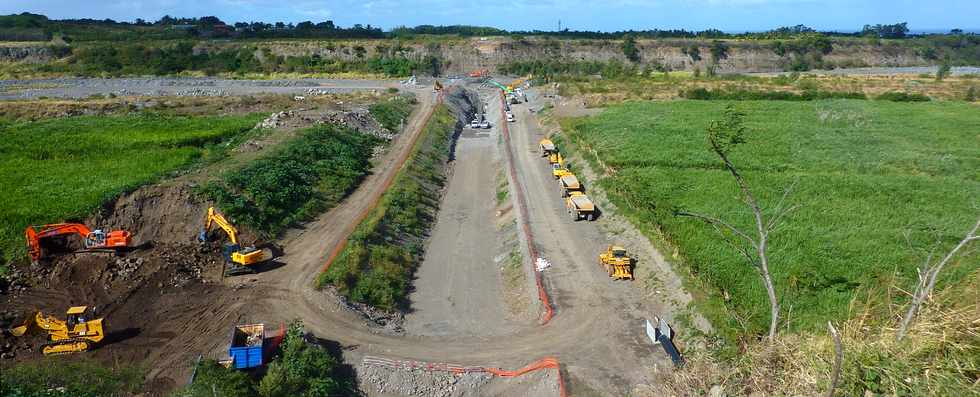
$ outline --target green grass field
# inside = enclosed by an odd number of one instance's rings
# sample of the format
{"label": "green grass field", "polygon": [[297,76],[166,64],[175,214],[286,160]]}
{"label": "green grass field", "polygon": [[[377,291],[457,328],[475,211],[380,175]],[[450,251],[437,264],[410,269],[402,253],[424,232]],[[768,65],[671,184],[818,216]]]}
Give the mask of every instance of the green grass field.
{"label": "green grass field", "polygon": [[82,219],[98,206],[123,192],[152,181],[171,171],[202,161],[219,158],[228,147],[219,143],[249,130],[263,116],[253,115],[210,117],[185,117],[142,115],[104,117],[87,116],[18,123],[0,122],[0,182],[7,190],[0,198],[0,259],[5,263],[26,258],[22,233],[27,225]]}
{"label": "green grass field", "polygon": [[[860,291],[888,288],[896,274],[899,287],[909,288],[914,281],[917,268],[937,234],[946,248],[956,243],[976,220],[980,206],[980,108],[966,103],[899,103],[853,100],[827,100],[801,103],[777,101],[741,101],[735,106],[747,114],[748,142],[736,149],[733,158],[763,203],[774,205],[785,187],[797,181],[791,201],[802,206],[776,230],[770,244],[771,268],[789,330],[820,330],[826,320],[847,318],[849,305]],[[598,165],[592,152],[614,172],[598,181],[621,211],[650,236],[658,235],[658,224],[670,242],[678,247],[687,267],[706,287],[706,312],[723,331],[761,333],[768,327],[768,305],[759,276],[711,227],[694,220],[673,215],[676,208],[719,216],[751,231],[751,215],[740,201],[737,187],[708,147],[705,130],[710,119],[720,119],[727,101],[672,101],[668,102],[631,102],[609,108],[595,118],[563,120],[563,129],[579,152]],[[954,280],[977,268],[980,260],[976,254],[955,259],[945,272],[944,281]]]}

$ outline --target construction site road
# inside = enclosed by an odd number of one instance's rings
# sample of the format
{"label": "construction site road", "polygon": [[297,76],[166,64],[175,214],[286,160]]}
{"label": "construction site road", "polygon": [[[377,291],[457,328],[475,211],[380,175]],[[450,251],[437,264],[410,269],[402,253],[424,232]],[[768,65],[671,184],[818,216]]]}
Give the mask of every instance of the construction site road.
{"label": "construction site road", "polygon": [[[313,288],[329,254],[340,244],[382,193],[423,129],[426,119],[439,101],[429,88],[414,90],[419,102],[400,134],[375,161],[372,173],[339,205],[300,228],[291,231],[280,241],[284,253],[273,267],[255,275],[224,279],[230,293],[209,295],[207,308],[154,342],[146,358],[152,369],[146,378],[149,383],[158,378],[180,383],[186,380],[199,351],[206,357],[219,358],[227,354],[228,324],[251,322],[286,323],[299,318],[316,337],[337,342],[348,363],[357,363],[366,355],[392,358],[502,368],[518,368],[546,356],[558,357],[567,373],[566,381],[572,394],[624,395],[637,386],[652,383],[654,368],[671,366],[663,352],[651,343],[644,331],[644,319],[673,312],[669,304],[648,298],[637,284],[613,281],[598,267],[596,256],[609,241],[595,222],[573,222],[565,213],[558,187],[547,164],[537,151],[537,141],[543,136],[534,114],[524,105],[514,105],[517,122],[509,124],[517,178],[511,181],[511,189],[523,189],[527,201],[530,225],[538,251],[554,265],[543,273],[545,283],[556,309],[556,316],[548,324],[488,325],[500,316],[497,308],[480,308],[500,304],[499,275],[494,271],[481,271],[465,276],[450,276],[451,282],[460,284],[433,291],[433,295],[469,296],[461,305],[421,310],[419,324],[449,324],[431,335],[396,334],[371,325],[362,315],[341,304],[333,294]],[[486,218],[494,199],[492,178],[467,177],[481,166],[488,172],[493,152],[481,146],[498,140],[473,137],[461,140],[459,176],[451,178],[446,192],[466,192],[457,198],[444,198],[443,217]],[[482,262],[490,253],[457,246],[459,240],[430,243],[427,255],[447,268],[479,257]],[[499,91],[485,90],[480,93],[488,105],[487,116],[496,125],[503,122]],[[440,283],[439,276],[422,271],[416,289]],[[479,227],[453,239],[477,239]],[[487,327],[492,333],[471,332],[476,327]],[[500,167],[508,166],[508,159],[501,158]],[[530,270],[531,260],[525,257],[525,265]],[[479,307],[476,313],[460,312]],[[490,133],[500,132],[499,124]],[[480,283],[491,285],[469,288]]]}
{"label": "construction site road", "polygon": [[491,130],[465,128],[457,141],[451,176],[443,196],[438,216],[427,246],[423,263],[418,268],[410,297],[411,306],[405,322],[405,329],[409,334],[438,336],[459,335],[495,336],[512,333],[516,327],[506,317],[507,304],[502,299],[500,273],[495,262],[500,244],[496,222],[496,170],[500,167],[497,150],[498,128]]}

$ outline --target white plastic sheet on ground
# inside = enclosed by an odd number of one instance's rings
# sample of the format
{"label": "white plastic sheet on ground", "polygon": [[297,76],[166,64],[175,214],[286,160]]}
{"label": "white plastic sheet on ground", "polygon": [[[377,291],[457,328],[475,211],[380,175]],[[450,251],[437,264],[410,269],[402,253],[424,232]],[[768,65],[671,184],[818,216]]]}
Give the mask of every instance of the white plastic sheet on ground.
{"label": "white plastic sheet on ground", "polygon": [[551,267],[551,263],[545,259],[540,257],[536,259],[535,263],[535,267],[536,271],[540,272],[550,267]]}

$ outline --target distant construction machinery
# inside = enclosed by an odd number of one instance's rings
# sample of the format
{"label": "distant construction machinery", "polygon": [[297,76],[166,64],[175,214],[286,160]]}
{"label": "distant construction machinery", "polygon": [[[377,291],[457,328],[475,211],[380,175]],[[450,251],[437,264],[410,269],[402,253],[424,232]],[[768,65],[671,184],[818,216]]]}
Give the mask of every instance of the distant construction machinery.
{"label": "distant construction machinery", "polygon": [[70,353],[89,350],[104,339],[105,335],[102,318],[95,319],[94,313],[86,306],[77,306],[67,309],[67,319],[63,321],[51,316],[46,316],[40,311],[28,315],[23,325],[13,328],[9,332],[14,336],[20,337],[33,330],[39,330],[47,333],[49,341],[42,346],[42,352],[46,355]]}
{"label": "distant construction machinery", "polygon": [[599,254],[599,263],[611,278],[618,280],[633,280],[632,265],[633,267],[633,259],[627,253],[624,247],[616,245],[609,245],[605,252]]}
{"label": "distant construction machinery", "polygon": [[221,214],[214,207],[210,207],[205,218],[203,226],[198,236],[198,240],[202,242],[207,242],[211,227],[215,224],[225,232],[228,237],[229,241],[224,247],[223,251],[228,267],[225,272],[225,275],[231,276],[256,272],[254,266],[272,259],[273,255],[272,251],[268,249],[258,249],[253,246],[242,248],[238,239],[238,230]]}
{"label": "distant construction machinery", "polygon": [[126,231],[117,230],[106,232],[98,229],[92,230],[83,224],[75,223],[61,223],[39,226],[28,226],[25,231],[25,239],[32,262],[37,263],[43,257],[42,246],[43,240],[60,236],[78,235],[82,238],[85,250],[89,251],[108,250],[118,250],[128,248],[131,242],[131,234]]}

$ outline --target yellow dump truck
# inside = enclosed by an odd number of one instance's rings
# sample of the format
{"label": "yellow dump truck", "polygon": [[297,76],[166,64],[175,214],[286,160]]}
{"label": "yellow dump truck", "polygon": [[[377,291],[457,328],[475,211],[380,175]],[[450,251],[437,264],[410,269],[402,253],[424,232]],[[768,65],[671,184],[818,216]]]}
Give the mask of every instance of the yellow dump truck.
{"label": "yellow dump truck", "polygon": [[584,193],[577,191],[573,191],[565,199],[567,211],[573,220],[574,222],[584,218],[589,221],[595,220],[595,205]]}
{"label": "yellow dump truck", "polygon": [[599,255],[599,264],[608,274],[612,278],[616,280],[633,280],[632,267],[632,258],[628,256],[625,247],[614,245],[609,245],[605,251]]}
{"label": "yellow dump truck", "polygon": [[562,193],[562,197],[567,197],[573,192],[580,192],[583,190],[581,184],[577,178],[574,174],[566,171],[564,174],[559,177],[559,183]]}
{"label": "yellow dump truck", "polygon": [[549,139],[545,138],[539,142],[542,153],[542,157],[550,157],[553,153],[557,153],[557,149],[554,143]]}

